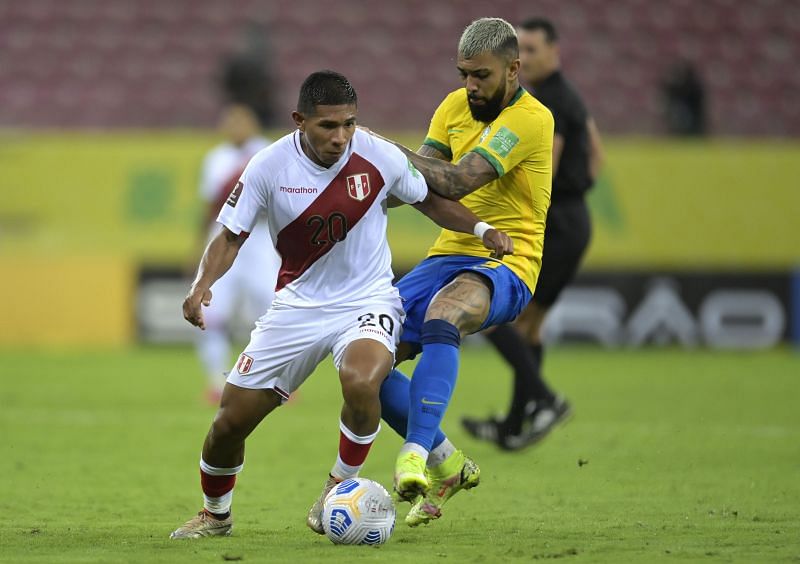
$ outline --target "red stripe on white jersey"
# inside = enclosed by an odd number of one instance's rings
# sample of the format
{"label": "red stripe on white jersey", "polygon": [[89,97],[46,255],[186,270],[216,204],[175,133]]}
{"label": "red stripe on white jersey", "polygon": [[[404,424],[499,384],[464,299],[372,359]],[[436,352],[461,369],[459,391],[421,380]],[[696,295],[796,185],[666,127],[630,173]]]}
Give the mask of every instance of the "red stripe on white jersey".
{"label": "red stripe on white jersey", "polygon": [[359,155],[354,153],[338,174],[303,213],[279,232],[277,239],[276,248],[282,259],[281,268],[277,279],[276,292],[296,280],[318,260],[330,251],[336,243],[344,240],[347,234],[366,213],[384,186],[384,180],[377,168],[371,163]]}

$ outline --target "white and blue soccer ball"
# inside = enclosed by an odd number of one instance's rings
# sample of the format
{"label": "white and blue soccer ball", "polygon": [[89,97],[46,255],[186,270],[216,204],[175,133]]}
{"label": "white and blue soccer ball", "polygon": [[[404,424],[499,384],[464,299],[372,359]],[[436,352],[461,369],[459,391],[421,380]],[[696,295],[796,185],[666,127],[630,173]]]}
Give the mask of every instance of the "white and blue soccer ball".
{"label": "white and blue soccer ball", "polygon": [[325,499],[323,511],[323,528],[329,539],[335,544],[357,545],[361,544],[378,545],[385,543],[390,537],[394,528],[396,517],[396,509],[389,494],[383,486],[376,482],[365,478],[358,477],[345,480],[335,486]]}

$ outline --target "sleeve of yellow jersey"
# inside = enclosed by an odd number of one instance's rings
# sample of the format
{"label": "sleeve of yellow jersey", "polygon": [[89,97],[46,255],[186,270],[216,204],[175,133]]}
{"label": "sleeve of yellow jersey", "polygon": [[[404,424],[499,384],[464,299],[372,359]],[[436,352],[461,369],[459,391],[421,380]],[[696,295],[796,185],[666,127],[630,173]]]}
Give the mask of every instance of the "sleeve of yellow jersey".
{"label": "sleeve of yellow jersey", "polygon": [[500,178],[521,162],[535,154],[542,153],[540,157],[546,157],[552,153],[553,121],[552,115],[547,111],[533,111],[521,105],[503,112],[492,124],[490,130],[478,146],[471,150],[485,158],[495,169]]}
{"label": "sleeve of yellow jersey", "polygon": [[423,143],[436,149],[444,155],[448,160],[452,159],[452,151],[449,142],[449,135],[447,131],[447,108],[450,97],[444,99],[436,110],[431,120],[428,132]]}

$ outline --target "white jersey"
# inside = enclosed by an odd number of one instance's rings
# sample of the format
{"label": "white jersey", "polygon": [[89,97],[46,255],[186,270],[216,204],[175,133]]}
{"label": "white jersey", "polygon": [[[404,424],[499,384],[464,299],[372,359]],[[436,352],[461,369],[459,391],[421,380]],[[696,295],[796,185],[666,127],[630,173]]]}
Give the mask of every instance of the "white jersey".
{"label": "white jersey", "polygon": [[203,161],[203,167],[200,180],[200,196],[207,202],[212,203],[220,198],[220,192],[225,192],[225,197],[229,195],[235,183],[239,178],[250,159],[263,148],[269,146],[269,140],[263,137],[254,137],[238,147],[232,143],[222,143],[209,151]]}
{"label": "white jersey", "polygon": [[[205,201],[208,207],[207,219],[211,225],[208,235],[208,241],[215,236],[219,227],[214,221],[250,159],[261,150],[270,144],[269,140],[260,136],[250,139],[240,146],[228,142],[220,144],[208,153],[203,162],[199,190],[201,198]],[[262,245],[256,245],[252,244],[244,246],[240,252],[241,262],[267,261],[270,266],[276,262],[268,248]],[[266,216],[261,216],[254,229],[253,240],[267,239]]]}
{"label": "white jersey", "polygon": [[426,199],[428,188],[422,176],[396,146],[357,129],[343,156],[330,169],[319,166],[309,159],[302,150],[299,130],[287,135],[260,152],[251,160],[220,213],[217,220],[234,233],[251,232],[259,213],[267,212],[270,239],[280,255],[281,265],[277,280],[274,306],[311,307],[358,304],[378,295],[397,295],[392,285],[391,257],[386,237],[387,219],[387,199],[389,194],[410,205]]}
{"label": "white jersey", "polygon": [[[231,143],[223,143],[210,150],[203,161],[199,191],[202,199],[212,205],[219,201],[222,205],[242,173],[250,159],[261,150],[269,145],[269,140],[261,136],[251,138],[241,146],[237,146]],[[214,213],[214,218],[219,213],[219,207]]]}

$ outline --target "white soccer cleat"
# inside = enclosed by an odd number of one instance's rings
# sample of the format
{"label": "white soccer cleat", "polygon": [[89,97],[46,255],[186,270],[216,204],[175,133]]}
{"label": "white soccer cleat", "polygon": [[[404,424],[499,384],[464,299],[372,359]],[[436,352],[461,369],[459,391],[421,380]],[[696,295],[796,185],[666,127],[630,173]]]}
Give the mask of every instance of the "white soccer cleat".
{"label": "white soccer cleat", "polygon": [[231,536],[233,521],[230,515],[225,519],[218,519],[204,509],[182,526],[171,533],[170,539],[193,539],[212,536]]}
{"label": "white soccer cleat", "polygon": [[329,476],[324,485],[321,493],[319,497],[314,503],[308,512],[306,523],[311,530],[321,535],[325,534],[322,523],[322,517],[325,499],[331,491],[340,481],[331,476]]}

